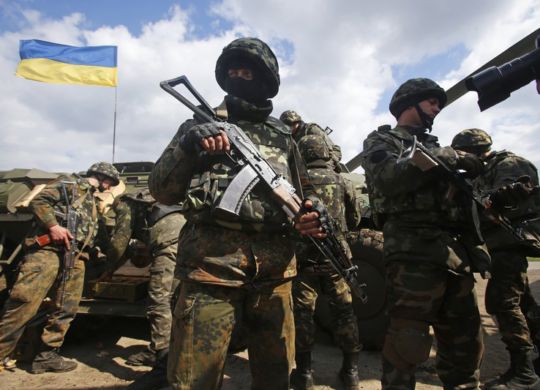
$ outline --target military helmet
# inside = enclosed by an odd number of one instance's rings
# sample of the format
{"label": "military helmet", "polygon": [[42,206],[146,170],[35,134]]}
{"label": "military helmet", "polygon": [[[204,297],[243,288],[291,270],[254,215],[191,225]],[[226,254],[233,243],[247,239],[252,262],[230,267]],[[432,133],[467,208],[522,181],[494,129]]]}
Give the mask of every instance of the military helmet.
{"label": "military helmet", "polygon": [[311,162],[315,160],[320,160],[327,161],[331,159],[331,156],[329,148],[324,138],[319,135],[307,135],[298,140],[298,147],[301,154],[304,159],[307,163]]}
{"label": "military helmet", "polygon": [[452,140],[451,144],[452,148],[457,149],[476,147],[490,147],[492,144],[492,139],[488,133],[483,130],[476,128],[469,128],[471,129],[466,129],[458,133]]}
{"label": "military helmet", "polygon": [[430,79],[426,78],[414,78],[406,81],[396,90],[391,99],[389,106],[390,111],[395,118],[397,119],[405,109],[431,97],[436,97],[439,101],[439,107],[442,109],[445,105],[447,100],[447,96],[443,88],[440,87],[437,83]]}
{"label": "military helmet", "polygon": [[302,121],[302,119],[300,115],[295,111],[291,110],[285,110],[280,116],[280,120],[286,124],[290,126],[294,124],[293,123]]}
{"label": "military helmet", "polygon": [[118,185],[120,181],[120,177],[119,173],[115,167],[111,164],[106,162],[99,162],[93,164],[87,171],[87,176],[91,176],[94,174],[100,174],[109,178],[113,180],[113,186]]}
{"label": "military helmet", "polygon": [[228,76],[229,65],[233,62],[244,59],[253,64],[261,74],[266,86],[268,90],[268,98],[274,97],[278,92],[280,83],[279,68],[277,58],[268,45],[264,42],[257,38],[240,38],[233,41],[224,48],[216,63],[215,73],[216,79],[221,88],[225,90],[225,81]]}

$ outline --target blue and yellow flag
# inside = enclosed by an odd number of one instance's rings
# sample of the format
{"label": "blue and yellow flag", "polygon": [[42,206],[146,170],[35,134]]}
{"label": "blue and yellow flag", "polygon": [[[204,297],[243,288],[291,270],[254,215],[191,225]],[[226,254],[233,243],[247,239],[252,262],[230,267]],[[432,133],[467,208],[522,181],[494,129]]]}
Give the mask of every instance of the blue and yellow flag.
{"label": "blue and yellow flag", "polygon": [[16,75],[28,79],[50,83],[56,83],[86,85],[117,86],[117,46],[99,46],[77,47],[64,45],[38,40],[20,40],[20,54],[21,60],[16,71]]}

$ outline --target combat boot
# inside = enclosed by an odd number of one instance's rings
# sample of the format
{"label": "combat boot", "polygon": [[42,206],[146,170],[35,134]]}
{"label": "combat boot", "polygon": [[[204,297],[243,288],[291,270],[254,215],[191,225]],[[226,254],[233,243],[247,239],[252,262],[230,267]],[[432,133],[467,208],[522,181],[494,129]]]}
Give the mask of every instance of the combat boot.
{"label": "combat boot", "polygon": [[531,350],[518,350],[516,351],[510,351],[511,364],[511,368],[508,373],[509,374],[504,381],[488,386],[487,389],[492,390],[540,390],[540,378],[535,374],[532,358]]}
{"label": "combat boot", "polygon": [[151,367],[155,365],[156,361],[156,353],[148,348],[137,353],[131,355],[126,359],[126,364],[132,366],[149,366]]}
{"label": "combat boot", "polygon": [[309,351],[307,352],[297,353],[295,359],[296,364],[296,368],[292,372],[290,378],[290,383],[292,388],[296,390],[310,390],[314,389],[313,372],[311,368],[311,352]]}
{"label": "combat boot", "polygon": [[359,385],[359,376],[358,365],[359,353],[355,352],[356,353],[343,353],[343,360],[341,369],[339,373],[339,376],[344,383],[345,389],[350,390],[357,390]]}
{"label": "combat boot", "polygon": [[168,387],[167,374],[167,369],[168,349],[164,349],[156,354],[156,362],[151,371],[147,372],[126,387],[126,389],[133,390],[160,390]]}
{"label": "combat boot", "polygon": [[66,372],[74,370],[77,366],[76,362],[69,361],[60,356],[57,349],[53,349],[41,352],[33,359],[31,371],[34,374],[40,374],[46,372]]}

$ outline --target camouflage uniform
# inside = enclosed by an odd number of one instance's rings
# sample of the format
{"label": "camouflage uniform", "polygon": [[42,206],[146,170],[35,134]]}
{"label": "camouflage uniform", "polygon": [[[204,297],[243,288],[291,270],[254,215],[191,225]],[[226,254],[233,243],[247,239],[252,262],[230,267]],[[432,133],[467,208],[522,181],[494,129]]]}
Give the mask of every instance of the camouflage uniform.
{"label": "camouflage uniform", "polygon": [[[382,389],[415,389],[415,368],[428,358],[432,342],[429,327],[433,327],[437,343],[436,369],[445,389],[477,389],[479,384],[479,367],[483,350],[481,327],[472,271],[473,260],[489,261],[489,257],[483,248],[473,244],[465,229],[464,212],[456,202],[447,196],[449,185],[437,168],[424,172],[410,161],[397,161],[414,140],[411,134],[415,129],[419,141],[453,168],[457,165],[457,154],[450,148],[440,148],[436,137],[425,132],[425,128],[410,129],[399,126],[382,126],[367,136],[361,156],[370,195],[370,203],[377,224],[383,228],[384,240],[384,254],[387,272],[388,306],[390,321],[383,349]],[[442,89],[428,78],[406,81],[394,95],[393,100],[403,91],[403,87],[419,86],[420,93],[397,108],[391,102],[391,110],[397,119],[406,108],[432,96],[437,96],[442,107],[447,99]],[[479,259],[470,257],[475,252]]]}
{"label": "camouflage uniform", "polygon": [[[65,184],[69,200],[79,219],[77,234],[78,248],[84,250],[77,255],[73,270],[65,281],[60,275],[62,271],[64,248],[51,243],[38,249],[29,247],[21,264],[17,280],[3,309],[0,321],[0,359],[7,357],[13,351],[27,324],[37,312],[43,300],[54,287],[55,311],[49,316],[41,337],[44,349],[55,349],[61,346],[68,329],[77,312],[83,288],[85,265],[84,260],[88,259],[87,249],[92,246],[97,230],[97,210],[93,193],[96,189],[83,178],[74,177],[68,179],[75,184]],[[37,228],[33,233],[38,236],[48,233],[48,227],[60,224],[54,213],[66,213],[66,204],[61,182],[57,181],[45,188],[30,202],[30,208],[38,222]]]}
{"label": "camouflage uniform", "polygon": [[[182,125],[155,165],[150,177],[150,189],[153,196],[162,203],[171,204],[183,201],[187,222],[180,236],[177,272],[181,282],[180,295],[173,314],[173,325],[168,365],[168,379],[174,389],[217,389],[221,384],[225,359],[233,328],[237,323],[248,327],[248,345],[253,389],[288,389],[291,365],[294,355],[294,327],[291,294],[291,280],[296,274],[296,263],[286,215],[264,187],[255,186],[242,203],[239,218],[214,213],[214,208],[238,167],[224,154],[197,154],[182,144],[183,137],[202,126],[191,120]],[[274,169],[290,181],[294,170],[294,145],[289,130],[283,123],[269,115],[272,109],[271,101],[265,100],[254,104],[231,94],[224,98],[229,122],[237,125],[247,134]],[[266,44],[255,38],[240,38],[226,46],[216,64],[216,78],[223,89],[228,90],[227,72],[230,61],[247,59],[255,69],[258,81],[263,77],[267,99],[276,95],[279,87],[278,61]]]}
{"label": "camouflage uniform", "polygon": [[[357,320],[352,307],[352,298],[350,290],[344,279],[335,273],[328,259],[324,259],[318,249],[307,240],[300,242],[297,249],[298,269],[298,274],[293,283],[293,297],[296,334],[295,345],[297,357],[297,372],[301,369],[306,370],[302,366],[307,360],[314,344],[315,329],[314,316],[317,298],[320,293],[328,295],[333,316],[334,324],[333,328],[336,342],[348,360],[356,363],[361,346],[359,340]],[[356,209],[356,195],[352,183],[335,172],[330,150],[321,136],[317,135],[305,135],[298,143],[299,149],[307,165],[309,177],[317,195],[327,208],[329,214],[338,224],[341,231],[340,238],[345,248],[349,250],[344,234],[347,230],[347,221],[353,221],[351,226],[356,227],[360,221],[360,210]],[[354,363],[356,373],[358,369]]]}
{"label": "camouflage uniform", "polygon": [[287,110],[281,114],[280,119],[281,120],[288,125],[291,126],[296,122],[300,122],[300,125],[297,130],[292,133],[293,139],[297,142],[304,137],[309,135],[313,135],[321,137],[330,151],[331,157],[335,167],[338,167],[342,157],[341,149],[339,145],[333,143],[326,131],[317,124],[315,123],[307,123],[303,122],[299,114],[291,110]]}
{"label": "camouflage uniform", "polygon": [[[150,278],[148,291],[149,297],[149,304],[147,308],[147,314],[150,324],[150,340],[149,351],[155,353],[168,349],[172,317],[171,312],[171,301],[172,295],[178,285],[178,280],[174,278],[179,233],[185,223],[185,219],[180,212],[180,206],[174,207],[160,205],[149,195],[139,197],[130,194],[120,197],[113,205],[113,209],[116,215],[116,222],[107,256],[114,268],[123,255],[131,239],[137,239],[145,243],[150,252],[153,260],[150,267]],[[139,194],[148,192],[143,190]]]}
{"label": "camouflage uniform", "polygon": [[[486,293],[486,308],[489,313],[496,316],[503,341],[507,346],[509,350],[525,348],[533,349],[525,316],[520,307],[521,298],[525,293],[528,284],[527,277],[528,262],[525,254],[517,250],[510,245],[504,246],[508,233],[500,227],[486,221],[483,225],[483,233],[492,257],[493,266],[492,277],[488,282]],[[503,151],[491,153],[486,159],[486,171],[477,181],[478,188],[486,193],[516,181],[521,176],[526,175],[530,177],[534,185],[538,186],[538,176],[536,168],[528,161],[510,152]],[[523,205],[517,210],[511,210],[506,214],[514,221],[538,212],[537,207],[531,198],[528,205]]]}
{"label": "camouflage uniform", "polygon": [[[537,311],[538,306],[530,293],[527,275],[528,262],[525,251],[516,247],[516,239],[508,231],[484,217],[482,221],[482,231],[492,258],[492,278],[488,281],[485,297],[486,311],[496,317],[501,337],[511,355],[512,360],[517,360],[512,355],[532,351],[533,347],[529,325],[537,331],[539,319],[533,319],[534,323],[526,316],[531,310]],[[492,139],[485,131],[478,129],[465,129],[453,138],[452,145],[455,149],[484,148],[485,152],[485,172],[474,181],[475,190],[482,196],[488,196],[495,193],[500,189],[513,184],[521,177],[528,176],[532,186],[538,186],[538,175],[536,167],[529,161],[508,151],[489,151]],[[535,195],[518,200],[516,204],[501,206],[494,204],[494,208],[513,223],[538,215],[539,207]]]}

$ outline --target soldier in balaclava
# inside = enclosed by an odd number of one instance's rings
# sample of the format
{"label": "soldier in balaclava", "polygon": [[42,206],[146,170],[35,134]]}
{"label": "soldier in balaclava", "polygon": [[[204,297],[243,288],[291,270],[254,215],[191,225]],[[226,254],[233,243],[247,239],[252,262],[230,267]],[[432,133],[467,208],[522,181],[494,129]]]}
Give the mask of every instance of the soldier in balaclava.
{"label": "soldier in balaclava", "polygon": [[[173,389],[218,389],[221,385],[226,354],[235,324],[245,324],[252,377],[252,388],[289,390],[289,377],[294,359],[294,325],[291,301],[291,281],[297,272],[290,223],[285,213],[264,185],[254,186],[242,202],[238,216],[216,212],[215,206],[240,167],[224,152],[230,149],[229,140],[220,123],[202,123],[196,118],[184,122],[153,168],[149,181],[151,194],[163,204],[183,203],[187,222],[180,236],[177,273],[181,281],[180,294],[174,312],[168,367],[168,379]],[[279,120],[270,116],[272,109],[271,98],[277,94],[280,82],[277,59],[267,44],[256,38],[238,38],[224,48],[216,63],[215,75],[218,83],[227,94],[224,101],[215,111],[220,118],[242,129],[276,171],[291,183],[308,183],[305,167],[295,157],[298,153],[288,127]],[[317,212],[301,212],[294,227],[301,233],[321,237],[320,224]],[[302,195],[302,188],[297,185],[296,191]]]}

